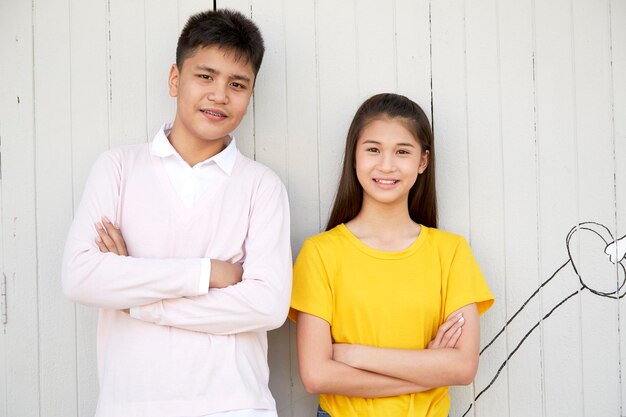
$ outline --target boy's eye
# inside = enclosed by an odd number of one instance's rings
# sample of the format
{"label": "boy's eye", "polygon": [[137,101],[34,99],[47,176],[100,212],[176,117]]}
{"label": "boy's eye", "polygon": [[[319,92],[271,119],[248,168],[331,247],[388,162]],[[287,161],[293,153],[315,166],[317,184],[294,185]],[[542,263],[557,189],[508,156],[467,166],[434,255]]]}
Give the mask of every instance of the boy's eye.
{"label": "boy's eye", "polygon": [[205,80],[212,80],[212,76],[211,76],[207,74],[199,74],[199,77]]}
{"label": "boy's eye", "polygon": [[237,82],[232,82],[231,85],[232,86],[237,89],[244,89],[245,87],[246,86],[242,84]]}

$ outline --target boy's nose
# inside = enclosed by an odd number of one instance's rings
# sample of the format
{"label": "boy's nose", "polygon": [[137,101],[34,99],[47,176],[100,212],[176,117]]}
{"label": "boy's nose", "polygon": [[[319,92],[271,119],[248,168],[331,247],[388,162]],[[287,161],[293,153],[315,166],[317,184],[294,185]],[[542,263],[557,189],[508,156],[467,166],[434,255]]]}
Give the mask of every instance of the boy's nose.
{"label": "boy's nose", "polygon": [[208,97],[208,99],[217,103],[226,103],[228,99],[226,92],[226,88],[222,86],[217,85],[209,92]]}

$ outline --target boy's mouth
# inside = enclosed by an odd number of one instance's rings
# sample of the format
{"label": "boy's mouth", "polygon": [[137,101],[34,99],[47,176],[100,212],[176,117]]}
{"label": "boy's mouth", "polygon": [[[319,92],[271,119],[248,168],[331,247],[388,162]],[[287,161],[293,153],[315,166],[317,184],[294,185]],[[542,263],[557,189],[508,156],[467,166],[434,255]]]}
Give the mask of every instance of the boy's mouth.
{"label": "boy's mouth", "polygon": [[219,118],[226,118],[227,116],[226,114],[218,110],[214,109],[201,109],[202,112],[210,116],[216,117]]}

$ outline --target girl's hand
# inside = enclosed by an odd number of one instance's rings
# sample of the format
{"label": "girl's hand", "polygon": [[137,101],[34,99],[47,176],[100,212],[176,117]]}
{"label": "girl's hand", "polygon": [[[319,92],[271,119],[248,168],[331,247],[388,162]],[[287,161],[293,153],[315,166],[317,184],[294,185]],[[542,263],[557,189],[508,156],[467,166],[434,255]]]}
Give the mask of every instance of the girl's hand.
{"label": "girl's hand", "polygon": [[97,245],[101,252],[105,253],[110,252],[122,256],[128,256],[126,245],[119,228],[111,223],[107,217],[103,217],[102,222],[96,224],[96,228],[98,235],[95,239]]}
{"label": "girl's hand", "polygon": [[434,339],[427,344],[427,349],[454,348],[460,337],[462,332],[462,327],[464,323],[463,313],[457,312],[450,315],[446,321],[440,326]]}

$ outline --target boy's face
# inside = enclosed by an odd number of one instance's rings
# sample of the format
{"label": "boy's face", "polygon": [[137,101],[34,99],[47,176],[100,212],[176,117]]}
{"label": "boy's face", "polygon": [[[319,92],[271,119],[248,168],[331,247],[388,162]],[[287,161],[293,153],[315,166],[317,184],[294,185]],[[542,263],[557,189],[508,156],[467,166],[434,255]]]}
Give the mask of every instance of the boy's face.
{"label": "boy's face", "polygon": [[246,112],[253,89],[255,78],[251,64],[242,59],[236,60],[234,54],[227,50],[220,49],[216,46],[198,48],[194,54],[183,60],[182,69],[173,64],[169,78],[169,91],[171,96],[177,98],[176,116],[171,135],[177,142],[186,141],[188,145],[202,147],[223,146],[222,140],[239,125]]}

